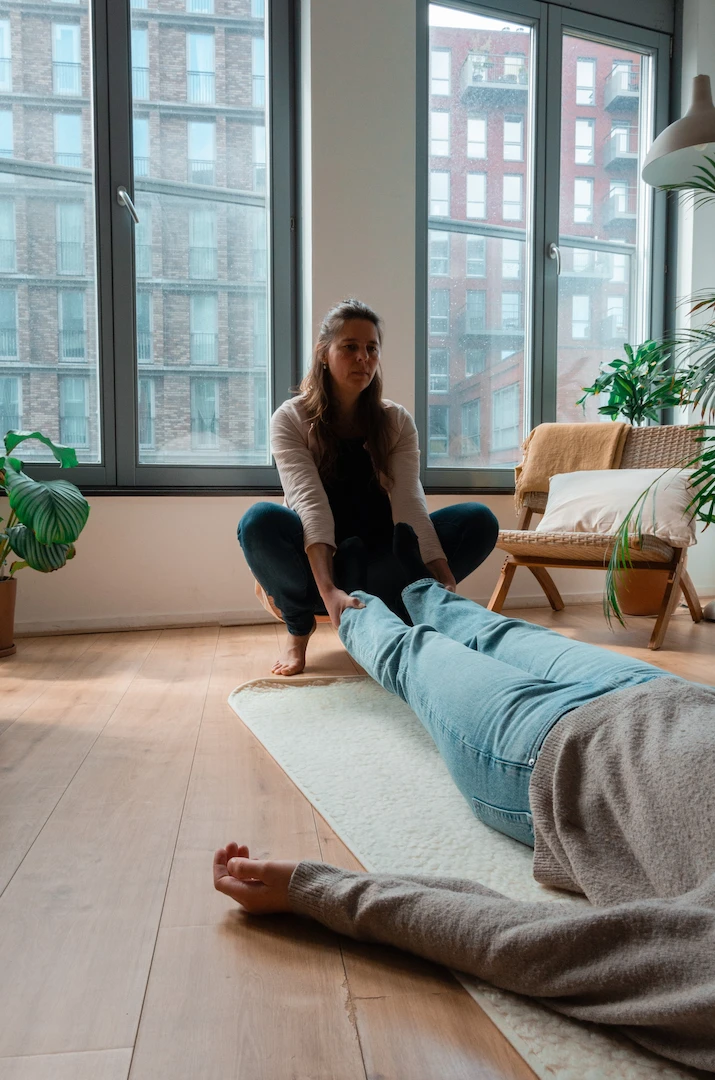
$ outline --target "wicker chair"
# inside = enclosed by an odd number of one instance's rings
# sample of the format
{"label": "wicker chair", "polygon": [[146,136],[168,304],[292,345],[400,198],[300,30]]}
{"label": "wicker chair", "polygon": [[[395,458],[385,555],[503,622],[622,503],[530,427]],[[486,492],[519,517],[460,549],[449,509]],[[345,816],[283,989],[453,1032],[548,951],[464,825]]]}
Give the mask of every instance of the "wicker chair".
{"label": "wicker chair", "polygon": [[[526,565],[539,583],[554,611],[562,610],[565,605],[547,568],[582,568],[605,569],[613,549],[613,536],[588,533],[547,533],[530,530],[529,526],[533,513],[544,514],[548,494],[541,492],[525,492],[517,529],[501,530],[496,546],[507,553],[498,582],[488,605],[490,610],[501,611],[517,567]],[[695,623],[702,619],[702,610],[692,582],[685,569],[686,549],[673,547],[655,536],[643,535],[641,543],[631,543],[631,556],[634,569],[668,570],[668,580],[664,596],[649,643],[650,649],[660,649],[669,623],[681,589]],[[692,429],[684,426],[632,428],[627,437],[620,467],[625,469],[644,468],[666,468],[681,465],[695,456],[698,448]]]}

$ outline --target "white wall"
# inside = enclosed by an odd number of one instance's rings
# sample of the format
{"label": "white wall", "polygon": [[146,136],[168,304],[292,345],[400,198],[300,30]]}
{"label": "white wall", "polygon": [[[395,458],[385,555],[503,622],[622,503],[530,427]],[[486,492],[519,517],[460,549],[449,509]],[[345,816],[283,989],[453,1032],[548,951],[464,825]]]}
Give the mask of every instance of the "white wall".
{"label": "white wall", "polygon": [[[309,94],[312,114],[303,136],[310,179],[301,223],[311,239],[312,263],[305,262],[308,326],[315,328],[322,313],[336,301],[355,294],[376,307],[386,319],[387,335],[383,362],[386,394],[412,409],[415,396],[414,359],[415,0],[310,0],[303,36],[304,57],[303,90]],[[18,630],[99,628],[175,624],[203,621],[240,622],[264,618],[235,539],[235,525],[250,501],[243,497],[93,497],[90,520],[79,542],[77,558],[60,572],[46,577],[26,571],[19,575]],[[602,576],[599,572],[563,571],[555,575],[566,600],[600,596]],[[496,552],[459,590],[480,601],[490,596],[502,559]],[[513,603],[543,603],[543,595],[528,571],[519,569],[510,595]],[[484,499],[506,528],[514,521],[512,497],[496,496]],[[706,562],[701,583],[715,589],[712,560]],[[448,504],[454,498],[430,497],[430,510]],[[696,580],[701,576],[693,559]]]}

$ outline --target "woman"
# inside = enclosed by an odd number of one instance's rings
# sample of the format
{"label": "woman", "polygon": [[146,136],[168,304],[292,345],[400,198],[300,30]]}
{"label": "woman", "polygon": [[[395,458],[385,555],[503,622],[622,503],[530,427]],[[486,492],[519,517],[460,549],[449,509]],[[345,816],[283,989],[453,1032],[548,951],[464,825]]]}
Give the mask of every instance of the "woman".
{"label": "woman", "polygon": [[678,1062],[715,1071],[715,689],[690,683],[643,663],[486,610],[428,580],[423,567],[402,597],[415,626],[407,627],[377,599],[361,593],[365,608],[344,610],[339,634],[353,657],[386,688],[408,702],[436,742],[459,788],[482,820],[534,848],[533,876],[542,884],[586,895],[593,907],[510,900],[472,881],[353,873],[320,863],[252,861],[247,847],[231,844],[215,853],[214,886],[253,913],[290,911],[306,915],[352,937],[394,945],[484,979],[503,989],[530,995],[569,1017],[615,1026],[644,1046]]}
{"label": "woman", "polygon": [[419,475],[419,448],[414,420],[404,408],[382,397],[380,367],[382,324],[375,312],[358,300],[346,300],[329,311],[321,325],[311,367],[300,388],[301,395],[282,404],[271,419],[271,444],[285,496],[285,506],[258,502],[242,517],[237,531],[244,555],[272,610],[278,609],[288,631],[282,654],[272,669],[274,674],[295,675],[304,670],[307,645],[315,626],[315,614],[327,613],[337,628],[343,610],[361,605],[349,592],[360,587],[379,597],[405,618],[399,595],[406,582],[392,549],[393,521],[409,523],[415,530],[428,573],[450,590],[481,563],[495,546],[499,525],[490,510],[479,503],[464,503],[428,514]]}

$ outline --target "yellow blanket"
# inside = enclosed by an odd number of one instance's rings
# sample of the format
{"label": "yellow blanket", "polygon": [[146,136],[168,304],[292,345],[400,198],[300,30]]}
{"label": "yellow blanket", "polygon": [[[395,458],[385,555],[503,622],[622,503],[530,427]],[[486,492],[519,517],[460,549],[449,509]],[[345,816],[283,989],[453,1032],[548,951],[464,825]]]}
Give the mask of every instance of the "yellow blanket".
{"label": "yellow blanket", "polygon": [[522,508],[524,492],[548,492],[550,477],[560,473],[590,470],[619,468],[627,435],[631,426],[621,422],[592,422],[588,423],[544,423],[533,429],[523,444],[524,458],[515,469],[515,499],[517,512]]}

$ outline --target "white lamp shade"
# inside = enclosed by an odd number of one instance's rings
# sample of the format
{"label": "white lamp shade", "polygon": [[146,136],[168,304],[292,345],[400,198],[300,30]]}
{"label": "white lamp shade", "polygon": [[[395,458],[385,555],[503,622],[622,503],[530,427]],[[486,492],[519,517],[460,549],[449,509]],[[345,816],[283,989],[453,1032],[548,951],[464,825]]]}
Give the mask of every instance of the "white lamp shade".
{"label": "white lamp shade", "polygon": [[698,179],[698,165],[708,166],[706,157],[715,158],[715,108],[713,104],[709,76],[699,75],[693,79],[693,94],[691,107],[683,117],[669,126],[655,139],[645,160],[641,175],[644,181],[653,186],[658,187],[674,184],[685,184]]}

